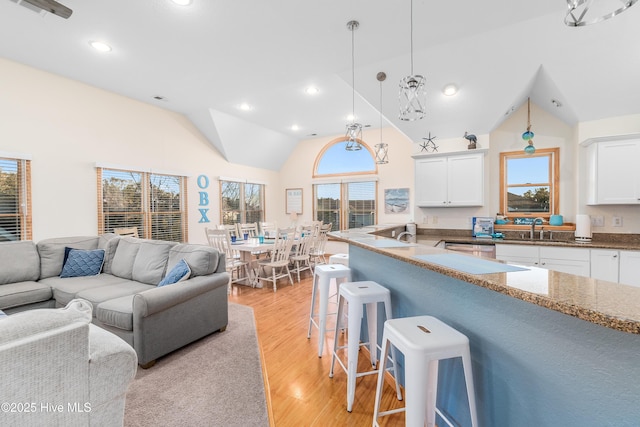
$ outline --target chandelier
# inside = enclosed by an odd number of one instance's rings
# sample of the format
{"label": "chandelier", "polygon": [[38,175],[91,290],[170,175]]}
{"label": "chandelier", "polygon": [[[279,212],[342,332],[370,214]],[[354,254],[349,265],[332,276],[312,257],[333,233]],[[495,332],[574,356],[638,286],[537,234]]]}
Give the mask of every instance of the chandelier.
{"label": "chandelier", "polygon": [[380,72],[375,76],[380,83],[380,106],[379,110],[380,124],[380,143],[374,145],[375,160],[377,164],[386,164],[389,162],[388,157],[388,143],[383,143],[382,132],[382,127],[383,123],[382,116],[382,82],[386,79],[386,75],[384,72]]}
{"label": "chandelier", "polygon": [[613,17],[621,13],[631,7],[638,0],[567,0],[567,4],[568,10],[564,20],[565,24],[572,27],[583,26],[597,23]]}
{"label": "chandelier", "polygon": [[413,1],[411,1],[410,46],[410,75],[402,78],[399,84],[400,89],[399,98],[399,106],[400,110],[399,119],[406,121],[413,121],[424,118],[426,111],[426,92],[425,85],[426,79],[421,75],[414,74],[413,69]]}
{"label": "chandelier", "polygon": [[351,33],[351,47],[352,55],[351,53],[352,65],[352,121],[346,125],[346,133],[345,137],[347,137],[345,149],[348,151],[357,151],[362,149],[360,142],[362,135],[362,125],[355,122],[355,71],[354,48],[354,32],[359,26],[359,22],[354,20],[347,22],[347,28]]}

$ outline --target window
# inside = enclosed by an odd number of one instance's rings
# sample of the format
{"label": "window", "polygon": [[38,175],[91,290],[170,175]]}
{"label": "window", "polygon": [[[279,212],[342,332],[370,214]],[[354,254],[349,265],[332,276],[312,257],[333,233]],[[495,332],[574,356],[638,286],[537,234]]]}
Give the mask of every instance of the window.
{"label": "window", "polygon": [[98,191],[99,233],[113,232],[114,228],[136,227],[140,236],[144,238],[182,242],[187,241],[186,193],[186,177],[125,170],[98,168]]}
{"label": "window", "polygon": [[32,240],[31,193],[31,164],[30,160],[0,157],[0,242],[7,241]]}
{"label": "window", "polygon": [[246,183],[235,181],[220,180],[221,210],[222,225],[232,225],[238,223],[258,223],[264,221],[264,185],[255,183]]}
{"label": "window", "polygon": [[341,230],[366,226],[375,224],[377,220],[377,184],[375,176],[370,180],[354,177],[354,175],[369,175],[377,172],[374,155],[366,144],[360,140],[363,149],[358,151],[349,151],[345,150],[346,142],[342,137],[328,143],[316,160],[314,177],[331,177],[330,182],[314,184],[314,219],[328,223],[332,223],[332,230]]}
{"label": "window", "polygon": [[558,202],[559,198],[559,148],[539,149],[531,155],[521,152],[506,152],[500,154],[500,171],[501,175],[500,204],[503,214],[510,216],[539,216],[547,219],[552,214],[557,214],[559,210]]}

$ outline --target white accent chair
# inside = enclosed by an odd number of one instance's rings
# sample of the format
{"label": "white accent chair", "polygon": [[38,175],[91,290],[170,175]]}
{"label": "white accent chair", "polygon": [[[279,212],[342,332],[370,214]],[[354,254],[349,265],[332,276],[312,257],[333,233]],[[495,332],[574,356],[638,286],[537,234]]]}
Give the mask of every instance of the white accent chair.
{"label": "white accent chair", "polygon": [[[220,252],[225,254],[226,270],[230,275],[228,289],[228,293],[231,293],[231,287],[233,283],[244,281],[247,285],[251,285],[251,281],[248,262],[241,260],[240,255],[232,250],[229,230],[205,228],[205,232],[209,246],[216,248]],[[241,270],[244,270],[244,275],[240,276]]]}
{"label": "white accent chair", "polygon": [[[289,269],[290,255],[292,246],[295,240],[295,229],[290,228],[286,229],[278,229],[274,245],[269,258],[257,261],[262,274],[258,276],[258,280],[263,281],[272,281],[274,293],[277,291],[277,280],[281,278],[288,277],[289,281],[293,285],[292,277]],[[271,274],[267,274],[267,267],[271,269]]]}

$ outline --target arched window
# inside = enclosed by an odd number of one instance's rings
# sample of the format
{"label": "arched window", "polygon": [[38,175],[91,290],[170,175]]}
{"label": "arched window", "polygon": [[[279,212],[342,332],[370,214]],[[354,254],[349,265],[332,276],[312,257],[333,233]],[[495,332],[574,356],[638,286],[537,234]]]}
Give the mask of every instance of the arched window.
{"label": "arched window", "polygon": [[316,159],[314,170],[314,178],[327,178],[313,185],[314,195],[314,218],[325,223],[332,223],[332,230],[341,230],[362,227],[375,224],[377,220],[377,166],[374,153],[366,143],[359,141],[363,149],[356,151],[347,151],[345,138],[338,138],[328,143]]}

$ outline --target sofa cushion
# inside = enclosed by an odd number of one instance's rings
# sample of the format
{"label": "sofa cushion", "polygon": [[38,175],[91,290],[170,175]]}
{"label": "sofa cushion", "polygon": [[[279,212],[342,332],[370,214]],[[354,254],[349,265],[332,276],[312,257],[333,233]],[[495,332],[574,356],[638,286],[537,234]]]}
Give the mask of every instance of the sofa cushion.
{"label": "sofa cushion", "polygon": [[40,258],[40,279],[47,278],[54,276],[59,276],[62,270],[64,254],[64,248],[69,247],[77,249],[96,249],[99,237],[95,236],[79,236],[77,237],[70,237],[47,239],[41,241],[37,243],[37,247]]}
{"label": "sofa cushion", "polygon": [[167,267],[170,271],[180,260],[185,259],[191,270],[191,277],[195,277],[212,274],[217,270],[221,255],[217,249],[208,246],[191,244],[179,244],[170,249],[169,260]]}
{"label": "sofa cushion", "polygon": [[69,248],[68,256],[64,263],[60,276],[63,278],[72,277],[93,276],[100,273],[104,262],[105,250],[103,249],[86,250],[74,249]]}
{"label": "sofa cushion", "polygon": [[48,300],[52,298],[52,291],[50,286],[39,282],[29,281],[21,282],[11,283],[0,286],[0,310],[19,306],[26,305]]}
{"label": "sofa cushion", "polygon": [[136,255],[132,271],[132,279],[139,282],[153,285],[157,285],[161,280],[165,273],[170,249],[178,243],[172,242],[148,240],[140,240],[140,247]]}
{"label": "sofa cushion", "polygon": [[131,280],[133,279],[133,268],[136,257],[141,245],[141,239],[129,237],[124,237],[119,239],[119,242],[115,252],[111,266],[111,274],[123,278]]}
{"label": "sofa cushion", "polygon": [[81,298],[91,302],[95,310],[97,310],[97,306],[101,303],[112,299],[135,294],[146,290],[155,288],[155,286],[132,281],[127,281],[127,282],[92,288],[83,290],[77,293],[77,298]]}
{"label": "sofa cushion", "polygon": [[86,301],[74,300],[69,303],[65,308],[59,309],[38,309],[25,311],[11,315],[4,319],[0,323],[0,345],[10,342],[16,339],[23,339],[23,338],[62,327],[74,322],[89,323],[92,319],[92,308]]}
{"label": "sofa cushion", "polygon": [[134,295],[128,295],[123,297],[111,299],[98,304],[95,317],[101,322],[106,325],[129,331],[133,331],[133,301]]}
{"label": "sofa cushion", "polygon": [[105,249],[105,256],[103,268],[103,273],[111,274],[111,267],[114,255],[117,249],[118,244],[120,240],[120,236],[113,233],[106,233],[99,236],[98,245],[98,249]]}
{"label": "sofa cushion", "polygon": [[189,266],[183,259],[178,262],[157,285],[159,287],[177,283],[181,281],[186,280],[190,277],[191,271]]}
{"label": "sofa cushion", "polygon": [[36,245],[31,241],[19,241],[17,242],[4,242],[0,244],[0,259],[4,266],[11,266],[11,268],[0,268],[0,285],[11,284],[11,283],[27,281],[36,281],[40,275],[40,261]]}
{"label": "sofa cushion", "polygon": [[83,290],[104,286],[112,285],[129,282],[128,280],[115,276],[107,274],[101,274],[96,276],[92,276],[68,278],[52,277],[43,279],[38,282],[52,287],[53,292],[53,296],[59,306],[64,305],[76,297],[77,293]]}

